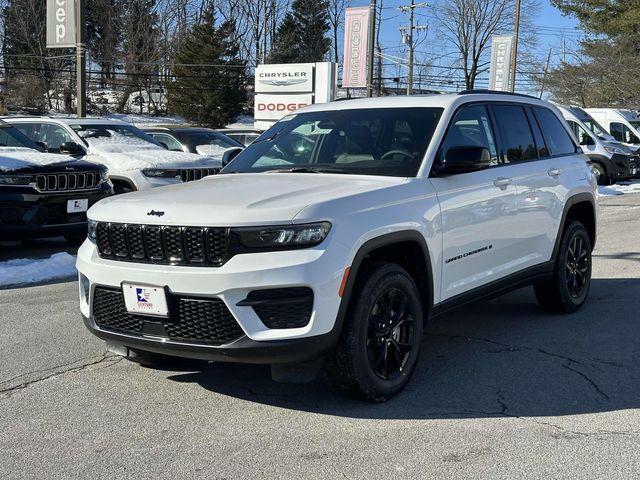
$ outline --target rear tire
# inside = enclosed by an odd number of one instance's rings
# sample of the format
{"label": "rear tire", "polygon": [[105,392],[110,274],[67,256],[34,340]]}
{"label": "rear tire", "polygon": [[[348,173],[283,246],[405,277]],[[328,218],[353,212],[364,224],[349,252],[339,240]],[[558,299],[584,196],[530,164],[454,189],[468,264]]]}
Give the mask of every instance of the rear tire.
{"label": "rear tire", "polygon": [[374,263],[364,272],[365,277],[356,285],[340,339],[334,353],[325,366],[325,373],[330,383],[342,393],[353,398],[374,402],[383,402],[400,392],[407,384],[416,367],[422,338],[423,326],[423,312],[418,290],[410,275],[398,265],[386,263]]}
{"label": "rear tire", "polygon": [[585,302],[590,289],[592,265],[592,248],[590,238],[584,226],[579,221],[571,221],[564,231],[557,257],[553,275],[550,280],[536,284],[534,288],[536,297],[540,306],[547,312],[564,314],[576,312]]}

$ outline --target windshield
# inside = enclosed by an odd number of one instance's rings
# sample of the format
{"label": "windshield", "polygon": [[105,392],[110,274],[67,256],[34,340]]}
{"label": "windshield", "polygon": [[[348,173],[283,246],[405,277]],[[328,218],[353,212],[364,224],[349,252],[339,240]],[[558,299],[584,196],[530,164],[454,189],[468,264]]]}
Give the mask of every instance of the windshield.
{"label": "windshield", "polygon": [[106,124],[87,124],[83,125],[70,125],[73,130],[89,145],[92,139],[107,140],[111,139],[115,144],[118,139],[122,140],[127,138],[142,141],[137,143],[141,143],[145,142],[150,143],[158,147],[163,148],[161,144],[152,137],[136,127],[132,125]]}
{"label": "windshield", "polygon": [[377,108],[312,112],[292,115],[284,118],[264,133],[224,169],[221,173],[280,171],[318,172],[405,177],[416,176],[428,146],[443,110],[439,108]]}
{"label": "windshield", "polygon": [[637,130],[635,131],[640,131],[640,121],[636,120],[637,121],[629,121],[629,122],[633,128]]}
{"label": "windshield", "polygon": [[590,118],[585,118],[581,119],[584,124],[595,134],[600,137],[605,137],[605,138],[610,136],[593,118],[589,117]]}
{"label": "windshield", "polygon": [[43,149],[13,126],[3,125],[0,128],[0,147],[23,147],[33,149],[40,151],[44,151]]}
{"label": "windshield", "polygon": [[223,134],[214,131],[200,130],[185,130],[183,131],[177,130],[174,134],[181,142],[194,148],[205,145],[210,145],[224,149],[235,147],[243,147],[243,145]]}

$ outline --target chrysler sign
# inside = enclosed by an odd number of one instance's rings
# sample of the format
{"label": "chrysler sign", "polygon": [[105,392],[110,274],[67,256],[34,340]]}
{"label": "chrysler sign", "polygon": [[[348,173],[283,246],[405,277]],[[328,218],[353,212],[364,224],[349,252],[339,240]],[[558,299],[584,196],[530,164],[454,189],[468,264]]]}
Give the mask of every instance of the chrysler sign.
{"label": "chrysler sign", "polygon": [[309,93],[313,92],[314,82],[313,84],[314,64],[275,64],[273,65],[260,65],[256,68],[255,79],[255,89],[256,93]]}
{"label": "chrysler sign", "polygon": [[75,0],[47,0],[47,15],[46,36],[48,48],[68,48],[76,46]]}
{"label": "chrysler sign", "polygon": [[490,68],[489,89],[499,91],[510,91],[510,84],[511,60],[513,44],[513,35],[497,35],[492,37],[491,61]]}

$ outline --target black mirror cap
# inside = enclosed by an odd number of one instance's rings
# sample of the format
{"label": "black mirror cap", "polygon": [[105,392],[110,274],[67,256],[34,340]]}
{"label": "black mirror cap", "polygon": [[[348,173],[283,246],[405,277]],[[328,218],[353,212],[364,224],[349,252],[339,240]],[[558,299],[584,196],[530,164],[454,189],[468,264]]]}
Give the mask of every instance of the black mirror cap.
{"label": "black mirror cap", "polygon": [[83,154],[84,153],[80,146],[75,142],[71,141],[69,141],[61,144],[59,148],[60,153],[75,155]]}
{"label": "black mirror cap", "polygon": [[222,158],[222,167],[224,167],[230,163],[236,156],[244,150],[243,148],[239,147],[232,147],[224,151]]}
{"label": "black mirror cap", "polygon": [[447,175],[473,172],[485,169],[491,167],[491,155],[488,149],[480,146],[462,146],[458,147],[453,147],[447,150],[444,157],[436,168],[436,173],[440,175]]}
{"label": "black mirror cap", "polygon": [[45,152],[49,151],[48,150],[48,146],[45,142],[39,141],[34,141],[35,144],[39,147]]}
{"label": "black mirror cap", "polygon": [[582,133],[580,141],[580,145],[586,146],[590,146],[595,145],[595,142],[593,138],[589,135],[585,133]]}

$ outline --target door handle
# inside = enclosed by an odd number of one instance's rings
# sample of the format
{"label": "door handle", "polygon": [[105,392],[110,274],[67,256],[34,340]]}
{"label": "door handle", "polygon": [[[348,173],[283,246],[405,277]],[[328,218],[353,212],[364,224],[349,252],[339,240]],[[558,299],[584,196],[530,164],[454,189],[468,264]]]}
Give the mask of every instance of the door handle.
{"label": "door handle", "polygon": [[493,181],[493,183],[496,187],[503,188],[508,186],[512,183],[512,179],[503,177],[499,177]]}
{"label": "door handle", "polygon": [[552,168],[547,171],[547,172],[549,176],[553,177],[557,177],[561,175],[561,170],[557,168]]}

